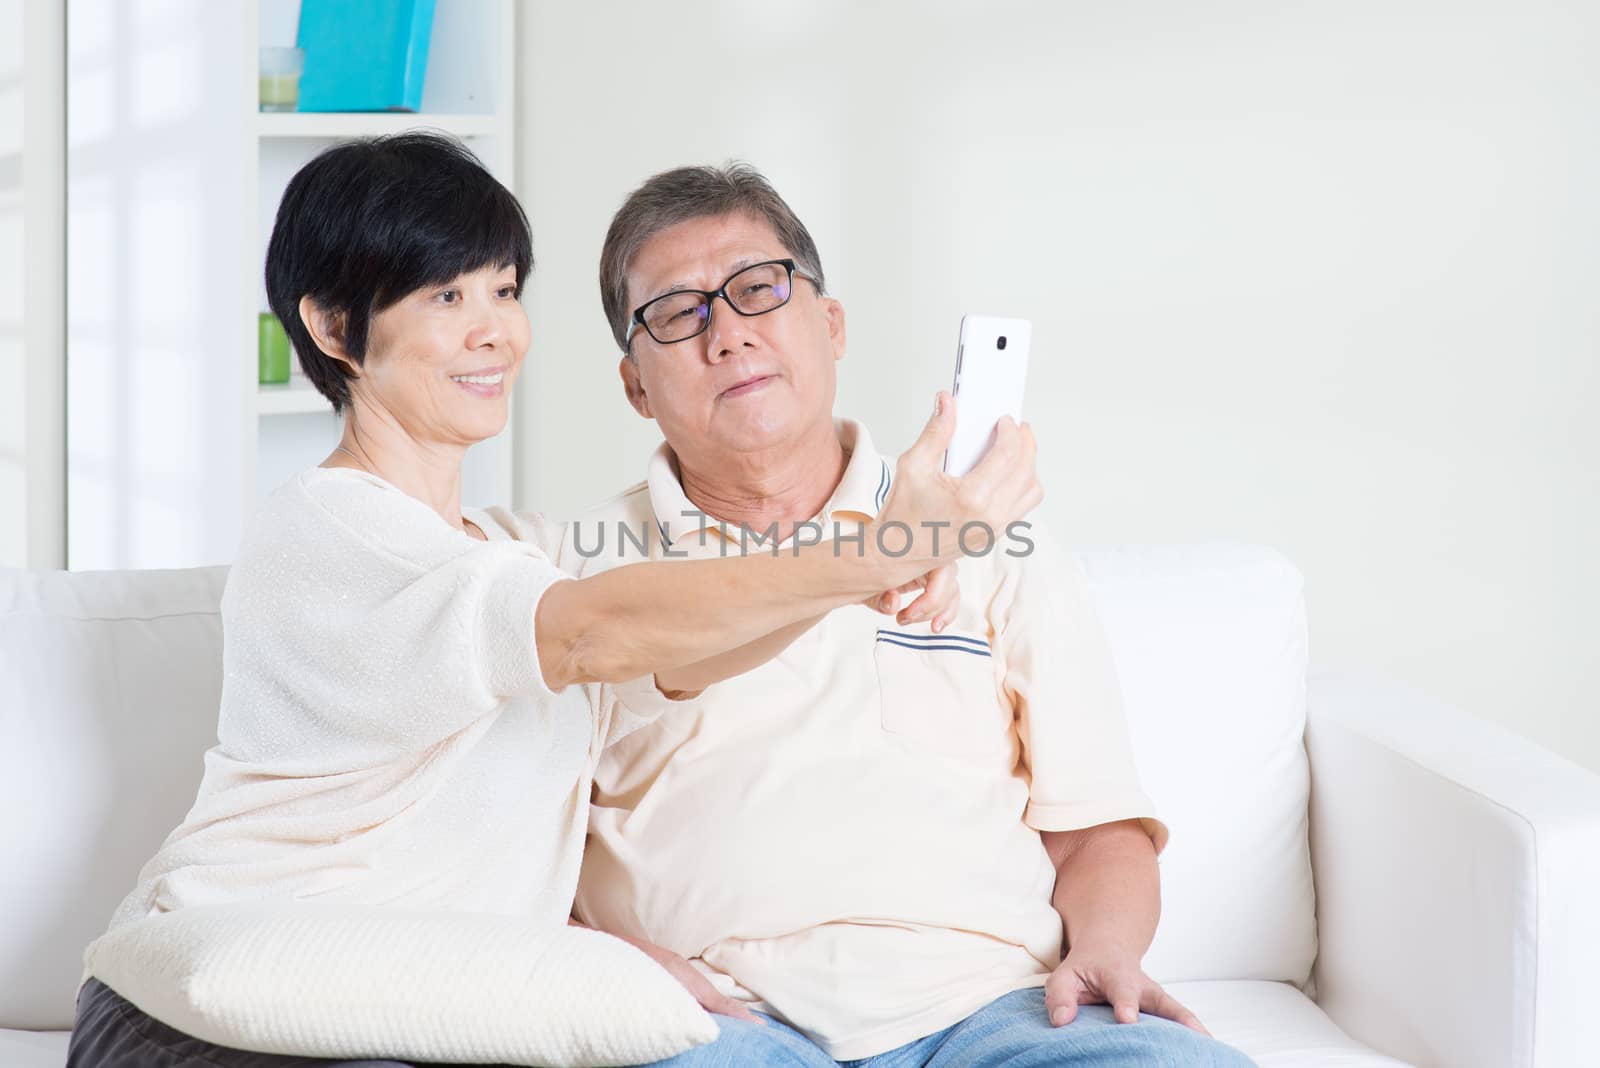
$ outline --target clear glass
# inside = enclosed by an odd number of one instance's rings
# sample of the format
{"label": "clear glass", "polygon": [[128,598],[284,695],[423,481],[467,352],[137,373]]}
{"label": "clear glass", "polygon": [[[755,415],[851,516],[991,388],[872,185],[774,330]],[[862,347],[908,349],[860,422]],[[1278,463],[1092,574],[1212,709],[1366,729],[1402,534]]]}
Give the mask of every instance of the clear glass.
{"label": "clear glass", "polygon": [[301,48],[262,47],[259,51],[258,95],[261,112],[292,112],[297,110],[299,81],[304,68],[304,52]]}

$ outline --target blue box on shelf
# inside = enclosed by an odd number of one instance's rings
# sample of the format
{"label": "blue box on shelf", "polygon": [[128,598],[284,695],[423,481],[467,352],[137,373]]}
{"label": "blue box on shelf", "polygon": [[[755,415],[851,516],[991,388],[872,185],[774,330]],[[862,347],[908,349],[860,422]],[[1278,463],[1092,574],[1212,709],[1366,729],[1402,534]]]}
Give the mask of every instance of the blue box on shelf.
{"label": "blue box on shelf", "polygon": [[298,111],[304,112],[417,111],[421,108],[435,0],[302,0],[298,30],[298,45],[306,55],[300,83]]}

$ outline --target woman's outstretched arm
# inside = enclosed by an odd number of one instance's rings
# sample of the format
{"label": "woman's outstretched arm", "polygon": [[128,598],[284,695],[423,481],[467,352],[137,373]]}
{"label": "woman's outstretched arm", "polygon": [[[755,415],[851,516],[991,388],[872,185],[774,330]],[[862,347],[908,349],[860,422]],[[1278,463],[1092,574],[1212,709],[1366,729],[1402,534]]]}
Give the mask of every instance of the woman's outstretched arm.
{"label": "woman's outstretched arm", "polygon": [[[552,690],[583,682],[618,682],[694,664],[699,685],[755,667],[748,650],[719,664],[712,660],[780,630],[900,586],[954,558],[960,552],[949,532],[976,521],[998,531],[1033,508],[1043,497],[1035,472],[1035,447],[1031,429],[1004,420],[985,459],[963,478],[950,477],[939,468],[955,424],[954,401],[941,393],[941,404],[916,442],[898,461],[894,488],[882,514],[864,529],[861,541],[828,542],[777,555],[632,564],[586,578],[555,583],[540,599],[535,629],[537,651],[545,682]],[[886,553],[877,535],[891,524],[905,527],[884,540],[895,550],[905,541],[905,553]],[[785,644],[774,641],[755,646],[770,657]]]}

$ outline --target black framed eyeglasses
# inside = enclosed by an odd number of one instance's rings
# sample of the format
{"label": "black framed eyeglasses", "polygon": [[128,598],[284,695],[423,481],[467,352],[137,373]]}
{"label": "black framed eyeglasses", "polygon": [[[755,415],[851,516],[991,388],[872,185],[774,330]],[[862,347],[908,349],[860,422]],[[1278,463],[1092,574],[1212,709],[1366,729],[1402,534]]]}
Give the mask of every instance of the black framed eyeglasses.
{"label": "black framed eyeglasses", "polygon": [[749,317],[765,314],[785,305],[791,299],[793,278],[797,275],[815,284],[814,276],[797,266],[793,259],[785,258],[749,265],[731,276],[715,291],[685,289],[674,291],[653,299],[634,310],[624,341],[629,345],[637,329],[642,326],[653,340],[663,345],[689,340],[708,329],[712,301],[719,296],[738,314]]}

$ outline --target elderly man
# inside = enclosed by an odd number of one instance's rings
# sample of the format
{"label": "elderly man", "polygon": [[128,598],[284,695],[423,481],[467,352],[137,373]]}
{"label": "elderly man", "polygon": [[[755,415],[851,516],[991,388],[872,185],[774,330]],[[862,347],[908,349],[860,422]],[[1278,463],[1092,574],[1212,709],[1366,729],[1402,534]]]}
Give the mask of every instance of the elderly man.
{"label": "elderly man", "polygon": [[[1115,672],[1080,569],[1034,529],[960,562],[957,606],[931,622],[898,627],[864,606],[841,609],[797,632],[779,656],[741,676],[673,697],[667,712],[651,679],[599,694],[614,740],[595,772],[589,838],[575,910],[578,920],[635,942],[670,969],[709,1008],[724,1014],[718,1041],[667,1062],[672,1068],[859,1063],[878,1065],[1248,1065],[1140,970],[1160,913],[1157,856],[1167,837],[1135,773]],[[833,419],[837,363],[845,356],[845,309],[827,294],[815,242],[775,190],[752,168],[683,168],[654,176],[630,196],[610,225],[601,259],[602,303],[623,356],[618,367],[629,403],[665,435],[641,482],[567,529],[560,563],[579,574],[640,558],[701,557],[822,534],[844,540],[880,508],[894,474],[861,424]]]}

